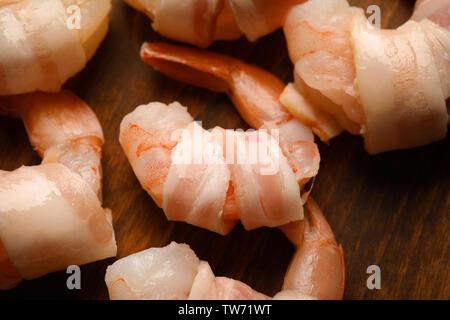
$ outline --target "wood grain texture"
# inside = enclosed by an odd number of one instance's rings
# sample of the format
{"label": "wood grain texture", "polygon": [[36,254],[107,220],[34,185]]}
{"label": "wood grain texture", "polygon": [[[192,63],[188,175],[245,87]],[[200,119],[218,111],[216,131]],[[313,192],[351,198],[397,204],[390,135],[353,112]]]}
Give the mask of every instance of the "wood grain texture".
{"label": "wood grain texture", "polygon": [[[321,169],[315,184],[313,195],[325,213],[337,239],[344,247],[346,266],[346,282],[345,299],[450,299],[450,259],[449,254],[450,232],[450,173],[448,166],[450,159],[450,143],[449,139],[422,148],[371,156],[364,151],[361,138],[343,134],[327,145],[319,143],[322,158]],[[239,225],[232,233],[225,237],[182,223],[168,222],[163,213],[140,187],[118,142],[119,125],[123,116],[140,104],[156,101],[168,103],[176,100],[189,107],[190,113],[208,128],[218,125],[227,128],[248,128],[227,97],[178,83],[158,73],[140,61],[138,54],[142,41],[162,40],[152,30],[148,19],[142,14],[136,12],[119,0],[114,0],[110,31],[98,52],[85,69],[66,85],[86,101],[96,112],[103,126],[106,139],[103,162],[104,174],[104,206],[111,208],[113,212],[119,258],[153,246],[163,246],[172,241],[188,243],[200,258],[209,262],[216,275],[231,277],[244,281],[255,289],[271,295],[280,289],[285,271],[294,251],[290,244],[278,230],[265,228],[248,233]],[[62,271],[31,281],[26,281],[12,291],[0,292],[0,298],[108,299],[104,277],[106,268],[114,258],[82,266],[82,290],[69,291],[66,287],[66,273]],[[288,58],[283,33],[279,31],[252,44],[244,40],[213,44],[212,50],[229,54],[269,70],[286,82],[292,79],[292,66]],[[31,149],[23,126],[20,121],[0,117],[0,169],[12,170],[21,165],[37,165],[40,161],[38,155]],[[365,8],[373,3],[382,7],[382,23],[384,27],[395,27],[407,20],[411,13],[414,1],[353,0],[352,4]],[[382,289],[371,291],[366,288],[366,268],[374,263],[381,267]]]}

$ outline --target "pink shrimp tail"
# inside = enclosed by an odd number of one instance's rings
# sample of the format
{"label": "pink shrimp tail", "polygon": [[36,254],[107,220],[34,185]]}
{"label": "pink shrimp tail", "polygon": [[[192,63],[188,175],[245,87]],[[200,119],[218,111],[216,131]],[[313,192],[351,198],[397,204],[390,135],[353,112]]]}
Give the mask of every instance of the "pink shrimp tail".
{"label": "pink shrimp tail", "polygon": [[280,228],[297,248],[297,250],[290,264],[284,280],[283,290],[296,290],[302,294],[328,300],[338,300],[343,298],[345,283],[345,269],[343,249],[341,245],[337,245],[334,235],[326,219],[315,201],[310,197],[306,203],[305,220],[289,224]]}
{"label": "pink shrimp tail", "polygon": [[250,65],[231,57],[199,49],[179,46],[163,43],[144,43],[141,50],[141,59],[157,70],[173,79],[214,91],[227,93],[243,118],[252,128],[280,129],[280,144],[300,184],[303,185],[318,173],[320,158],[311,129],[300,122],[291,115],[280,102],[279,98],[285,87],[282,81],[270,73],[256,66]]}
{"label": "pink shrimp tail", "polygon": [[281,121],[287,119],[289,115],[279,101],[279,97],[284,89],[284,84],[276,77],[270,73],[258,67],[244,63],[234,58],[205,50],[162,43],[144,43],[141,50],[141,56],[142,60],[160,72],[176,80],[218,92],[223,92],[228,94],[236,106],[242,117],[254,128],[259,128],[264,124],[264,120],[272,120],[274,116],[283,113]]}

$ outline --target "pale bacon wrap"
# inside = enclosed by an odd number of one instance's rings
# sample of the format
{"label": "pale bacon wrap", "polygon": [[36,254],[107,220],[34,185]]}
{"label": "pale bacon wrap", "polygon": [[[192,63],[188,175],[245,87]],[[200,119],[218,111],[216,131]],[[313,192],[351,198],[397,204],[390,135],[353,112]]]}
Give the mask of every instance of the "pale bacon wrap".
{"label": "pale bacon wrap", "polygon": [[102,196],[101,187],[102,173],[101,160],[104,137],[100,122],[91,108],[81,99],[69,91],[63,90],[58,93],[45,93],[41,92],[10,96],[0,97],[0,114],[12,115],[22,119],[32,145],[43,159],[43,163],[39,166],[23,167],[10,172],[0,171],[0,289],[11,289],[23,279],[32,279],[72,265],[79,265],[114,256],[117,250],[115,240],[110,209],[102,209],[101,200]]}
{"label": "pale bacon wrap", "polygon": [[164,36],[179,41],[197,45],[203,47],[209,46],[214,40],[239,38],[241,34],[237,27],[230,9],[226,8],[223,0],[125,0],[133,7],[147,14],[153,22],[152,27],[158,32]]}
{"label": "pale bacon wrap", "polygon": [[197,43],[202,46],[208,46],[214,35],[216,22],[223,4],[220,0],[208,0],[186,1],[182,3],[178,0],[167,0],[158,2],[158,6],[155,12],[153,27],[162,34],[170,38],[181,41],[185,41],[189,43]]}
{"label": "pale bacon wrap", "polygon": [[153,29],[165,37],[203,47],[207,47],[217,40],[231,40],[239,38],[243,34],[251,41],[255,41],[259,38],[272,32],[282,26],[289,8],[307,0],[284,0],[280,1],[266,0],[126,0],[131,6],[147,14],[153,20]]}
{"label": "pale bacon wrap", "polygon": [[[128,256],[117,261],[107,268],[105,279],[111,300],[246,300],[268,300],[270,297],[256,291],[243,282],[228,278],[215,276],[208,262],[200,260],[188,245],[173,242],[164,248],[151,248]],[[316,298],[305,295],[296,290],[283,290],[274,297],[274,299],[299,299],[303,300]]]}
{"label": "pale bacon wrap", "polygon": [[270,33],[282,26],[287,13],[292,6],[305,2],[307,0],[283,0],[279,1],[267,0],[227,0],[228,5],[232,10],[239,28],[246,36],[248,40],[255,41],[261,37]]}
{"label": "pale bacon wrap", "polygon": [[355,19],[352,28],[352,42],[354,50],[356,73],[356,81],[365,118],[363,129],[366,147],[369,153],[377,153],[389,150],[409,148],[427,144],[445,138],[447,131],[448,114],[439,71],[424,29],[421,25],[426,24],[430,27],[431,22],[427,21],[419,23],[411,21],[394,31],[370,29],[365,19]]}
{"label": "pale bacon wrap", "polygon": [[[265,131],[258,131],[251,133],[230,131],[217,128],[209,132],[193,122],[186,108],[175,102],[168,106],[158,103],[152,103],[146,106],[141,106],[125,117],[121,124],[120,141],[135,173],[144,188],[164,211],[169,220],[183,221],[222,234],[228,233],[239,219],[247,230],[265,226],[272,227],[303,219],[303,210],[300,194],[300,189],[293,171],[275,139]],[[249,147],[248,140],[259,133],[263,138],[256,141],[257,151],[262,151],[267,158],[257,157],[256,162],[244,161]]]}
{"label": "pale bacon wrap", "polygon": [[[1,0],[0,8],[0,95],[8,95],[39,91],[57,92],[64,82],[82,69],[95,52],[107,32],[109,11],[111,7],[110,0],[88,0],[79,2],[75,0]],[[69,6],[79,4],[80,12],[80,28],[71,28],[71,16],[72,12],[67,10]]]}
{"label": "pale bacon wrap", "polygon": [[23,279],[33,279],[54,271],[63,269],[70,265],[80,265],[99,260],[116,255],[116,246],[110,211],[102,208],[100,201],[92,189],[80,176],[61,164],[56,163],[30,167],[23,167],[11,172],[2,172],[0,182],[0,290],[10,289],[15,286]]}
{"label": "pale bacon wrap", "polygon": [[[227,130],[228,135],[226,156],[235,151],[235,163],[229,165],[236,199],[239,209],[241,222],[248,231],[262,226],[273,227],[279,226],[289,222],[303,219],[302,204],[300,200],[300,188],[292,168],[283,154],[277,140],[264,130],[260,130],[246,133]],[[259,159],[250,159],[256,155]],[[231,139],[232,145],[228,144]],[[262,153],[265,156],[259,157]]]}
{"label": "pale bacon wrap", "polygon": [[[228,278],[215,276],[207,261],[201,261],[187,245],[173,242],[164,248],[151,248],[120,259],[107,268],[105,279],[109,291],[110,299],[194,299],[198,300],[217,299],[247,300],[252,299],[268,299],[269,297],[254,290],[244,283]],[[313,199],[309,198],[305,206],[305,219],[279,227],[296,248],[296,251],[285,274],[282,289],[279,293],[275,295],[273,299],[310,299],[314,297],[326,300],[343,298],[345,282],[345,266],[342,246],[337,244],[330,226],[320,209]]]}
{"label": "pale bacon wrap", "polygon": [[448,9],[448,1],[423,1],[418,4],[412,20],[395,30],[378,30],[369,24],[361,9],[349,6],[347,0],[310,0],[305,4],[294,7],[289,14],[284,28],[291,58],[295,64],[295,85],[287,86],[281,97],[281,102],[297,117],[311,126],[321,139],[326,141],[340,133],[339,126],[354,134],[360,134],[364,137],[366,149],[371,154],[420,146],[442,139],[446,136],[449,117],[446,102],[450,92],[450,31],[445,27],[449,16],[440,14]]}
{"label": "pale bacon wrap", "polygon": [[172,152],[171,163],[164,186],[162,207],[169,220],[182,221],[223,234],[228,232],[235,224],[226,223],[222,218],[222,214],[225,203],[230,177],[230,172],[225,162],[220,141],[212,134],[200,127],[197,123],[192,122],[182,129],[183,133]]}

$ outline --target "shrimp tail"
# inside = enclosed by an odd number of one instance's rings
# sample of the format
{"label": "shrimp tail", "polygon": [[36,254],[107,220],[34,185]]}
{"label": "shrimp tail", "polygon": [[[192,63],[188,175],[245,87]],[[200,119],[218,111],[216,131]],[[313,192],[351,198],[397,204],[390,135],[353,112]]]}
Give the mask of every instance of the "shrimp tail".
{"label": "shrimp tail", "polygon": [[280,133],[280,144],[284,154],[288,160],[301,186],[318,173],[320,157],[311,129],[293,117],[281,103],[279,99],[285,87],[282,81],[272,74],[256,66],[245,63],[235,58],[204,50],[179,46],[163,43],[144,43],[141,50],[141,57],[143,61],[162,73],[176,80],[218,92],[227,93],[240,114],[249,125],[256,129],[277,129]]}
{"label": "shrimp tail", "polygon": [[[142,60],[160,72],[176,80],[193,85],[205,88],[215,92],[227,93],[237,108],[242,117],[254,128],[259,128],[264,124],[255,112],[263,112],[269,119],[269,113],[285,109],[280,105],[279,98],[285,86],[279,79],[270,73],[256,66],[250,65],[228,56],[200,49],[179,46],[163,43],[144,43],[141,50],[141,56]],[[261,110],[264,105],[266,110]]]}
{"label": "shrimp tail", "polygon": [[345,269],[343,249],[342,246],[337,244],[332,230],[320,209],[314,200],[310,197],[306,203],[305,220],[289,224],[280,228],[290,240],[297,248],[296,252],[290,264],[284,280],[283,291],[288,291],[293,290],[301,294],[316,297],[319,299],[334,300],[342,299],[345,285]]}
{"label": "shrimp tail", "polygon": [[232,68],[228,57],[215,53],[199,49],[173,45],[165,43],[146,43],[142,45],[140,53],[142,60],[158,71],[178,81],[205,88],[217,92],[228,92],[230,89],[230,83],[232,83]]}

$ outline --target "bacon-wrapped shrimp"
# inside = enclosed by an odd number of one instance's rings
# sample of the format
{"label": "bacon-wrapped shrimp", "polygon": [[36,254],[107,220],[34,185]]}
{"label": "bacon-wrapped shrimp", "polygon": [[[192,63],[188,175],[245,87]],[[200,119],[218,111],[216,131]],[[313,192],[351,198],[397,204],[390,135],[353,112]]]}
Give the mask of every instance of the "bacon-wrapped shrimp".
{"label": "bacon-wrapped shrimp", "polygon": [[[182,221],[222,234],[228,233],[239,219],[247,230],[265,226],[274,227],[303,219],[303,213],[300,189],[297,177],[287,158],[283,154],[277,141],[270,131],[262,130],[248,133],[217,128],[209,132],[193,121],[186,108],[177,103],[173,103],[167,106],[161,103],[152,103],[139,107],[123,119],[120,130],[120,142],[141,185],[164,211],[169,220]],[[311,154],[302,154],[305,159]],[[313,162],[312,158],[303,162]],[[302,167],[299,172],[304,172]]]}
{"label": "bacon-wrapped shrimp", "polygon": [[[165,115],[167,109],[153,104],[146,107],[141,106],[123,120],[121,127],[120,142],[142,186],[165,212],[169,219],[184,221],[223,234],[229,232],[237,220],[241,220],[245,228],[251,229],[263,226],[274,227],[302,219],[300,193],[305,201],[309,190],[304,190],[305,184],[318,173],[320,157],[310,129],[292,116],[277,100],[284,87],[282,82],[271,74],[255,66],[248,65],[236,59],[198,49],[185,48],[161,43],[143,45],[141,53],[143,59],[158,70],[177,79],[216,91],[227,92],[244,118],[252,127],[269,131],[277,130],[280,152],[271,153],[271,157],[278,160],[280,170],[275,175],[256,175],[253,169],[245,168],[253,172],[250,176],[241,170],[243,166],[228,166],[230,173],[219,174],[218,169],[212,170],[222,182],[206,192],[211,199],[212,190],[221,190],[214,198],[219,200],[212,214],[200,211],[201,206],[194,206],[197,210],[195,214],[187,212],[188,206],[173,211],[186,213],[175,215],[168,213],[169,201],[164,193],[171,180],[167,180],[170,167],[178,168],[172,161],[171,152],[180,140],[168,142],[168,138],[173,131],[186,127],[192,120],[186,111],[175,105],[168,106],[174,111],[169,115]],[[188,192],[178,192],[178,197],[190,195],[190,199],[203,199],[193,192],[196,188],[185,186]],[[196,178],[191,177],[189,182],[196,181],[197,189],[203,190],[201,180],[208,178],[197,173]],[[182,200],[174,198],[175,203],[189,203],[188,199]],[[225,148],[221,156],[228,159],[229,153]],[[216,137],[222,130],[217,128],[212,134]],[[240,140],[241,134],[234,132],[234,139]],[[217,144],[222,138],[210,138]],[[187,170],[193,174],[196,170]],[[291,181],[296,181],[298,185],[294,185]],[[214,218],[214,224],[210,218]]]}
{"label": "bacon-wrapped shrimp", "polygon": [[448,28],[450,1],[422,1],[418,3],[412,20],[395,30],[380,30],[373,27],[367,22],[362,9],[350,7],[346,0],[310,0],[291,9],[287,16],[284,28],[291,59],[295,65],[295,85],[288,85],[280,99],[286,107],[301,118],[308,118],[311,107],[334,118],[342,127],[354,134],[361,134],[364,138],[367,151],[372,154],[391,150],[408,148],[424,145],[444,138],[447,132],[448,114],[446,103],[450,90],[450,32]]}
{"label": "bacon-wrapped shrimp", "polygon": [[[447,132],[448,110],[446,103],[449,93],[450,32],[448,28],[450,21],[450,0],[418,0],[412,20],[395,30],[373,30],[367,23],[362,9],[349,6],[346,0],[283,1],[277,10],[264,10],[271,7],[268,1],[226,1],[225,7],[231,9],[239,27],[246,26],[256,34],[246,33],[252,40],[274,28],[265,28],[264,12],[273,12],[272,26],[283,25],[291,58],[295,65],[295,83],[287,86],[280,99],[286,108],[315,132],[322,140],[327,141],[345,130],[364,137],[366,149],[372,154],[397,149],[404,149],[427,144],[444,138]],[[169,62],[190,67],[190,69],[183,68],[180,77],[173,69],[170,76],[192,83],[198,72],[190,79],[186,75],[187,71],[199,70],[221,78],[220,74],[193,57],[202,55],[180,49],[178,54],[169,47],[153,48],[151,44],[147,50],[151,52],[146,60],[167,74]],[[204,44],[181,37],[175,39],[203,46],[209,45],[214,39],[211,35]],[[153,13],[158,13],[159,2],[154,0]],[[203,1],[191,1],[189,5],[193,8]],[[171,9],[164,14],[168,17],[175,11]],[[194,31],[185,28],[183,30],[192,35]],[[200,81],[205,82],[209,77],[203,77]],[[162,69],[158,64],[164,63]]]}
{"label": "bacon-wrapped shrimp", "polygon": [[259,38],[283,26],[285,16],[291,7],[297,4],[305,2],[307,0],[282,0],[276,1],[268,0],[150,0],[125,0],[133,7],[147,14],[153,22],[153,29],[166,37],[202,47],[206,47],[216,40],[231,40],[239,38],[243,34],[251,41],[255,41]]}
{"label": "bacon-wrapped shrimp", "polygon": [[116,255],[116,246],[110,210],[101,207],[101,146],[103,142],[103,132],[97,118],[91,109],[80,99],[67,90],[59,93],[34,93],[0,98],[0,113],[15,116],[22,119],[32,144],[43,158],[43,163],[37,166],[23,167],[10,172],[0,171],[0,289],[9,289],[15,286],[23,279],[33,279],[71,265],[80,265]]}
{"label": "bacon-wrapped shrimp", "polygon": [[94,54],[107,32],[111,0],[39,0],[0,0],[0,95],[11,95],[37,91],[58,92],[65,81],[80,71]]}
{"label": "bacon-wrapped shrimp", "polygon": [[[185,299],[204,300],[208,299],[233,300],[269,299],[269,297],[254,290],[242,282],[228,278],[215,276],[208,263],[200,260],[188,246],[173,242],[164,248],[152,248],[131,255],[117,261],[107,268],[105,279],[109,291],[110,299]],[[284,280],[282,291],[275,295],[273,299],[342,299],[345,282],[345,271],[342,247],[337,245],[332,232],[326,220],[314,201],[310,198],[306,205],[305,222],[298,222],[281,228],[297,248]]]}

